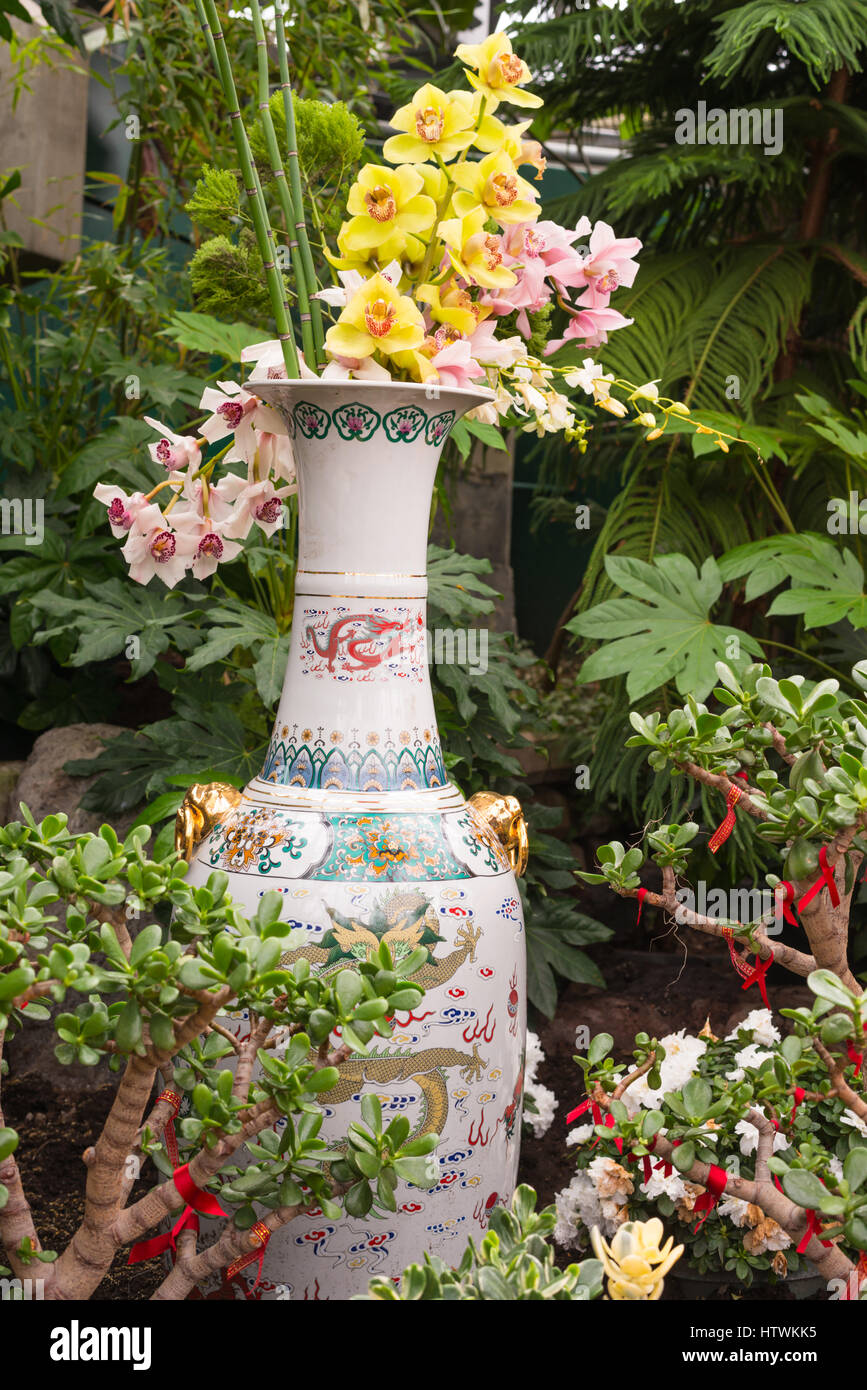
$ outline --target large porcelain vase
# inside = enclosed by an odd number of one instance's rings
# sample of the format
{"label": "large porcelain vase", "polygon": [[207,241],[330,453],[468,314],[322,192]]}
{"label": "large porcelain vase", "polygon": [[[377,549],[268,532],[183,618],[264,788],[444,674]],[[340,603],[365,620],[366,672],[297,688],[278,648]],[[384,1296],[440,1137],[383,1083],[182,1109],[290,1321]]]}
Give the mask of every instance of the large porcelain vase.
{"label": "large porcelain vase", "polygon": [[[443,388],[433,399],[416,384],[305,381],[258,383],[255,392],[279,410],[293,438],[299,482],[300,520],[299,563],[288,669],[265,764],[232,808],[211,813],[191,802],[184,810],[203,831],[192,856],[189,880],[201,884],[215,868],[227,872],[233,898],[251,913],[263,892],[274,888],[284,896],[286,917],[306,932],[305,954],[316,971],[331,972],[365,961],[370,946],[383,937],[397,954],[428,944],[429,961],[414,977],[427,991],[415,1012],[397,1014],[392,1038],[374,1040],[369,1057],[355,1056],[342,1065],[337,1088],[323,1095],[326,1138],[344,1135],[366,1091],[380,1096],[387,1119],[406,1114],[415,1134],[438,1130],[437,1183],[426,1191],[399,1183],[396,1214],[374,1207],[366,1217],[326,1220],[319,1210],[300,1216],[271,1238],[255,1293],[256,1264],[234,1279],[240,1297],[342,1300],[365,1290],[373,1273],[394,1277],[429,1250],[456,1264],[469,1236],[481,1238],[493,1208],[512,1199],[518,1161],[525,1034],[525,937],[514,870],[526,849],[526,829],[515,799],[480,795],[468,802],[448,779],[434,714],[426,645],[426,549],[431,492],[439,456],[454,421],[491,393]],[[238,1034],[248,1025],[237,1017],[231,1024]]]}

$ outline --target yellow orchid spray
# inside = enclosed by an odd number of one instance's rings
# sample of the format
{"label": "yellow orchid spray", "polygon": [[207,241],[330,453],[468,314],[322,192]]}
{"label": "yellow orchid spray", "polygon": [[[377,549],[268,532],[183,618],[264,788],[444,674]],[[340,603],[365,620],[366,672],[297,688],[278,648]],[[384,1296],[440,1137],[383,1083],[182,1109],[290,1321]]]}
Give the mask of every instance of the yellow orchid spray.
{"label": "yellow orchid spray", "polygon": [[487,217],[483,209],[475,207],[464,216],[440,223],[439,232],[447,248],[451,264],[461,277],[471,284],[490,289],[506,289],[516,285],[518,276],[505,264],[501,238],[486,230]]}
{"label": "yellow orchid spray", "polygon": [[461,217],[480,207],[490,217],[503,224],[521,223],[537,219],[540,212],[535,193],[530,184],[519,175],[512,158],[506,149],[501,148],[486,155],[479,161],[463,161],[454,169],[454,178],[458,187],[453,199],[456,212]]}

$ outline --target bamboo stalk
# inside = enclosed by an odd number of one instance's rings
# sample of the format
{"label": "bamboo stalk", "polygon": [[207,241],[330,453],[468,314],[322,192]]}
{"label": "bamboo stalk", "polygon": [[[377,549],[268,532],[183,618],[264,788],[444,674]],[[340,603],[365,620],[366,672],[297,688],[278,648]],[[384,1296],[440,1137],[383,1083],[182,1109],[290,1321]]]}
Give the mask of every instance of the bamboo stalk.
{"label": "bamboo stalk", "polygon": [[228,106],[233,137],[242,172],[245,192],[265,273],[279,340],[288,377],[297,379],[300,375],[300,366],[289,314],[285,301],[285,283],[277,267],[274,244],[265,203],[239,107],[238,98],[224,37],[219,22],[215,0],[195,0],[197,10],[213,44],[218,72]]}
{"label": "bamboo stalk", "polygon": [[[282,0],[275,0],[275,22],[280,80],[285,115],[287,142],[287,154],[292,201],[298,213],[296,227],[308,283],[311,287],[317,284],[314,264],[307,231],[297,147],[297,140],[292,92],[289,76],[288,54],[283,17]],[[325,364],[324,333],[321,302],[317,299],[311,298],[313,336],[316,346],[316,365],[322,368]]]}
{"label": "bamboo stalk", "polygon": [[276,185],[278,199],[285,222],[295,279],[305,360],[313,369],[317,362],[317,353],[312,330],[310,294],[315,288],[315,280],[308,284],[307,273],[297,236],[298,216],[294,195],[290,194],[270,111],[267,43],[258,0],[250,0],[257,48],[259,113],[269,158]]}

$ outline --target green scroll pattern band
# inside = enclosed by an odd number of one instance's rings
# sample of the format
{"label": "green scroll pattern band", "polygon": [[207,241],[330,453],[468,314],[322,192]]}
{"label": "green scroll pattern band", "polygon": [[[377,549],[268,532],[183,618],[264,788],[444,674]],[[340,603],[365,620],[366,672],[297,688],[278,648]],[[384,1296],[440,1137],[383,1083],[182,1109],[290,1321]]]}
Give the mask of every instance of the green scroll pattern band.
{"label": "green scroll pattern band", "polygon": [[307,439],[325,439],[333,430],[342,440],[367,442],[381,432],[390,443],[414,443],[422,437],[428,446],[438,448],[444,443],[455,421],[455,411],[445,410],[430,417],[418,406],[405,406],[394,409],[383,416],[369,406],[359,402],[349,402],[330,413],[317,403],[299,400],[285,416],[293,438],[298,431]]}

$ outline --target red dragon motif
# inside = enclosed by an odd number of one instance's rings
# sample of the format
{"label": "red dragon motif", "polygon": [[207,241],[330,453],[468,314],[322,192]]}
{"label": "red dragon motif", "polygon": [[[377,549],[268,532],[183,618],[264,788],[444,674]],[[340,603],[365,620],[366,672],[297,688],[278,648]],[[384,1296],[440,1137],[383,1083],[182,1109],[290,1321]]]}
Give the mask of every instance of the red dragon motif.
{"label": "red dragon motif", "polygon": [[[395,621],[369,614],[354,614],[338,620],[331,625],[326,634],[324,646],[320,644],[313,626],[306,627],[306,636],[319,656],[326,659],[329,672],[333,672],[335,663],[343,647],[345,655],[357,664],[347,668],[354,671],[368,670],[377,667],[382,661],[399,654],[404,625],[401,621]],[[385,645],[375,645],[385,638]]]}

